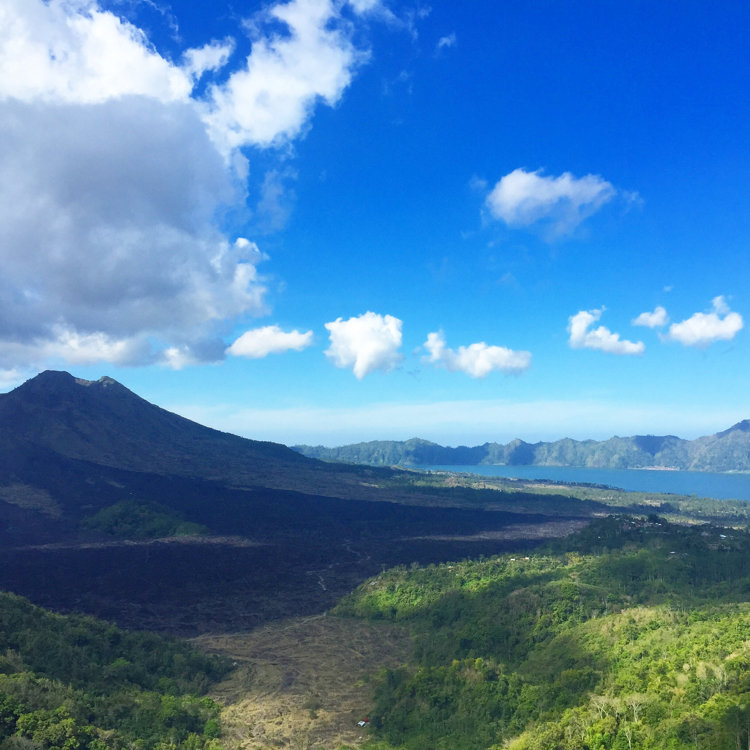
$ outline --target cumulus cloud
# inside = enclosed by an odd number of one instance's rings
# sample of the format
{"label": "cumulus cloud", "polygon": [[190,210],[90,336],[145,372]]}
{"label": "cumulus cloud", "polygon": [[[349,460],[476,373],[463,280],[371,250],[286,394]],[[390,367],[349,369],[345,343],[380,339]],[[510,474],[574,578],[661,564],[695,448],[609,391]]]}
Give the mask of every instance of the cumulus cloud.
{"label": "cumulus cloud", "polygon": [[271,325],[247,331],[237,339],[233,343],[227,350],[228,354],[250,358],[263,358],[272,353],[280,353],[291,350],[300,351],[312,344],[314,332],[310,331],[303,333],[297,330],[286,332],[276,325]]}
{"label": "cumulus cloud", "polygon": [[0,12],[0,99],[11,98],[21,101],[40,101],[78,103],[95,103],[130,94],[146,94],[162,101],[185,99],[193,88],[190,74],[175,66],[151,49],[143,31],[109,12],[101,11],[94,0],[81,0],[74,2],[55,0],[45,3],[40,0],[4,0]]}
{"label": "cumulus cloud", "polygon": [[[227,210],[246,203],[247,160],[238,147],[276,145],[303,133],[317,103],[336,104],[365,55],[352,42],[357,15],[344,19],[344,5],[332,0],[299,0],[271,5],[256,22],[251,52],[239,68],[195,93],[198,79],[226,67],[235,47],[230,38],[185,51],[179,64],[159,55],[142,30],[91,0],[2,0],[0,8],[0,368],[39,366],[50,356],[71,363],[103,361],[132,364],[164,363],[173,367],[223,358],[226,346],[221,336],[237,317],[266,314],[266,284],[257,267],[266,258],[252,241],[227,235],[220,223]],[[273,179],[263,189],[266,211],[278,225],[285,205]],[[360,0],[351,8],[355,13],[375,10],[377,2]]]}
{"label": "cumulus cloud", "polygon": [[489,346],[484,342],[474,343],[468,346],[460,346],[456,351],[447,347],[443,332],[430,332],[423,346],[430,353],[424,359],[428,362],[452,371],[464,372],[474,378],[484,378],[492,371],[499,371],[505,374],[518,374],[529,368],[531,363],[531,353],[527,351],[516,351],[500,346]]}
{"label": "cumulus cloud", "polygon": [[544,176],[540,169],[531,173],[519,167],[499,180],[486,198],[486,206],[491,216],[504,222],[511,227],[524,227],[543,221],[550,223],[553,234],[560,235],[570,233],[585,219],[596,212],[616,195],[617,191],[612,184],[597,175],[590,174],[577,178],[567,171],[558,177]]}
{"label": "cumulus cloud", "polygon": [[352,368],[354,375],[360,380],[366,375],[377,370],[389,371],[399,364],[403,358],[399,351],[402,343],[402,321],[391,315],[383,316],[369,311],[361,315],[344,320],[341,318],[325,324],[331,343],[325,353],[335,366],[342,368]]}
{"label": "cumulus cloud", "polygon": [[83,333],[61,326],[52,326],[51,330],[44,336],[33,337],[28,339],[5,340],[0,343],[0,356],[4,361],[37,362],[45,360],[62,361],[77,365],[89,365],[104,361],[119,365],[130,365],[154,362],[157,358],[146,336],[140,335],[118,338],[101,332]]}
{"label": "cumulus cloud", "polygon": [[717,341],[730,340],[745,326],[741,314],[730,311],[724,296],[717,296],[712,301],[713,312],[706,313],[698,312],[682,322],[672,324],[669,329],[666,338],[688,346],[705,347]]}
{"label": "cumulus cloud", "polygon": [[569,318],[568,330],[569,334],[569,345],[574,349],[586,348],[598,350],[613,354],[626,355],[641,354],[645,349],[643,342],[633,342],[621,339],[619,334],[613,332],[603,326],[592,329],[592,325],[599,320],[605,308],[601,308],[588,311],[580,311]]}
{"label": "cumulus cloud", "polygon": [[[128,97],[94,105],[5,103],[0,121],[0,243],[4,273],[0,282],[0,357],[12,341],[35,340],[42,355],[45,342],[60,342],[59,329],[117,340],[148,336],[183,343],[216,335],[211,325],[236,315],[264,313],[265,286],[256,269],[263,256],[254,244],[242,239],[232,243],[213,225],[222,200],[232,198],[233,188],[218,152],[212,148],[195,110],[182,103],[165,104],[146,97]],[[76,351],[71,345],[69,361],[75,361]]]}
{"label": "cumulus cloud", "polygon": [[[252,26],[257,30],[252,49],[243,69],[235,71],[224,84],[211,86],[206,117],[213,139],[225,151],[247,144],[270,146],[299,135],[318,100],[334,106],[350,82],[356,67],[367,59],[367,55],[355,47],[340,16],[340,5],[332,0],[294,0],[288,3],[277,3],[254,19]],[[263,37],[264,29],[282,23],[288,33],[267,32]],[[354,9],[364,11],[375,5],[359,0]]]}
{"label": "cumulus cloud", "polygon": [[669,317],[665,308],[661,306],[657,306],[653,312],[643,312],[631,321],[631,324],[635,326],[643,326],[651,328],[662,327],[669,322]]}

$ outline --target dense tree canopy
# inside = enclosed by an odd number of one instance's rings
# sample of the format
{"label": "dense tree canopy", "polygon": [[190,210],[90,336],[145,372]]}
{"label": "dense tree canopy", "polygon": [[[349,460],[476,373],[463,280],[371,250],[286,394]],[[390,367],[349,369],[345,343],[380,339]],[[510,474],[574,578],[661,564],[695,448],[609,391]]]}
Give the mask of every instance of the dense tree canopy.
{"label": "dense tree canopy", "polygon": [[187,643],[163,638],[151,633],[131,633],[90,617],[54,615],[29,603],[26,599],[10,594],[0,594],[0,746],[5,750],[14,748],[68,750],[132,747],[144,748],[182,747],[197,750],[219,747],[216,739],[220,734],[218,705],[200,695],[229,669],[224,661],[195,652]]}
{"label": "dense tree canopy", "polygon": [[461,562],[413,570],[393,569],[366,583],[338,606],[341,614],[403,622],[414,632],[415,648],[413,663],[384,673],[379,681],[373,723],[377,738],[372,747],[422,749],[432,748],[510,748],[514,750],[608,750],[700,748],[720,750],[747,746],[750,730],[750,538],[747,533],[708,526],[679,527],[653,516],[646,519],[612,517],[597,521],[582,532],[530,555]]}

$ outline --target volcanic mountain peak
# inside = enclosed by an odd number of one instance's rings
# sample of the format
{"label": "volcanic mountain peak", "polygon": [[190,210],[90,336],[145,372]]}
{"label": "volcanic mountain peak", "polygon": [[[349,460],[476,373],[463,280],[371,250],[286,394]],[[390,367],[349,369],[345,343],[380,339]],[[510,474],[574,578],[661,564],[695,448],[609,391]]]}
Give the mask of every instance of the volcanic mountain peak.
{"label": "volcanic mountain peak", "polygon": [[44,371],[9,393],[0,396],[0,443],[7,444],[19,442],[68,457],[119,468],[165,474],[200,476],[247,483],[259,474],[281,464],[298,467],[317,463],[282,445],[251,440],[221,432],[198,424],[150,403],[110,377],[103,377],[96,381],[78,379],[66,372]]}
{"label": "volcanic mountain peak", "polygon": [[[112,386],[116,386],[120,388],[125,388],[119,382],[108,376],[103,376],[95,381],[86,380],[81,378],[74,378],[76,384],[87,387],[94,385],[99,385],[103,387]],[[63,373],[61,374],[67,375],[67,373]],[[51,372],[50,370],[45,372]]]}
{"label": "volcanic mountain peak", "polygon": [[11,408],[7,405],[12,403],[30,406],[34,404],[49,406],[57,403],[60,408],[69,408],[74,404],[83,404],[82,400],[107,391],[108,397],[116,394],[143,401],[140,397],[112,378],[105,376],[95,381],[76,378],[66,371],[45,370],[9,393],[0,396],[0,408]]}

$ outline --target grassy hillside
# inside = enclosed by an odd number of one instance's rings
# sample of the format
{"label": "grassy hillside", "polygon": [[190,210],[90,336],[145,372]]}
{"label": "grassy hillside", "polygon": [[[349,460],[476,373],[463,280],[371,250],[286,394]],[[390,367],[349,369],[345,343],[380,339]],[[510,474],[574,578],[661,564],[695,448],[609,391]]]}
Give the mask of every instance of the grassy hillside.
{"label": "grassy hillside", "polygon": [[382,573],[341,602],[337,610],[342,615],[395,622],[410,628],[415,640],[413,659],[405,666],[383,672],[372,714],[374,735],[370,748],[511,748],[515,750],[657,748],[702,748],[718,750],[747,746],[750,727],[750,538],[746,533],[703,526],[677,527],[655,517],[645,520],[615,517],[598,521],[579,534],[526,557],[509,556],[408,570],[401,568]]}
{"label": "grassy hillside", "polygon": [[185,643],[146,633],[130,633],[93,618],[52,614],[15,595],[0,592],[0,747],[9,748],[78,750],[134,747],[146,749],[173,747],[200,750],[220,747],[219,706],[201,695],[228,671],[228,661],[202,654]]}

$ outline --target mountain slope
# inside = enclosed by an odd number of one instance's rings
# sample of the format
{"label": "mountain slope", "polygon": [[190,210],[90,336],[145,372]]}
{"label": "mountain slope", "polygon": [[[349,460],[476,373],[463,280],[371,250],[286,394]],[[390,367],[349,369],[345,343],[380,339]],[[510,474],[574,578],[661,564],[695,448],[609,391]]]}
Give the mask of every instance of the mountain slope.
{"label": "mountain slope", "polygon": [[418,466],[423,465],[508,465],[571,466],[615,469],[660,467],[699,471],[750,471],[750,420],[745,420],[722,432],[690,441],[673,436],[638,435],[631,437],[614,437],[604,441],[563,439],[552,442],[527,443],[517,439],[507,444],[489,443],[473,447],[446,447],[416,438],[405,441],[376,441],[332,448],[300,445],[293,447],[303,455],[329,461],[345,461],[379,466],[388,465]]}
{"label": "mountain slope", "polygon": [[569,498],[540,498],[453,486],[414,487],[410,475],[388,469],[337,465],[306,458],[284,446],[248,440],[203,427],[146,402],[113,380],[80,381],[65,373],[46,372],[0,398],[0,585],[49,608],[90,612],[132,627],[146,627],[193,635],[211,630],[240,630],[277,617],[320,612],[367,576],[392,565],[455,559],[536,544],[540,538],[578,526],[603,507]]}
{"label": "mountain slope", "polygon": [[[188,503],[198,506],[190,514],[205,513],[231,488],[263,492],[265,497],[291,491],[308,496],[370,500],[387,499],[372,482],[372,470],[349,466],[337,467],[310,459],[280,444],[250,440],[205,427],[153,405],[107,376],[93,382],[75,378],[66,372],[45,371],[7,394],[0,395],[0,536],[12,545],[54,541],[68,541],[78,538],[82,519],[112,504],[135,500],[168,505],[179,517]],[[375,470],[389,477],[391,470]]]}
{"label": "mountain slope", "polygon": [[65,372],[46,371],[7,394],[0,396],[0,445],[10,450],[19,445],[50,450],[60,455],[122,469],[240,481],[254,481],[254,470],[261,465],[281,465],[298,468],[315,463],[282,445],[250,440],[207,428],[149,403],[112,379],[104,377],[94,382],[77,379]]}
{"label": "mountain slope", "polygon": [[[305,457],[281,444],[251,440],[203,426],[153,405],[107,376],[93,382],[77,379],[65,372],[45,371],[9,393],[0,395],[0,490],[15,483],[37,487],[52,478],[59,490],[68,480],[75,484],[90,474],[100,476],[108,469],[217,482],[225,486],[290,490],[342,498],[385,499],[372,485],[372,471],[350,466],[333,466]],[[382,476],[390,476],[390,470],[382,470]]]}

